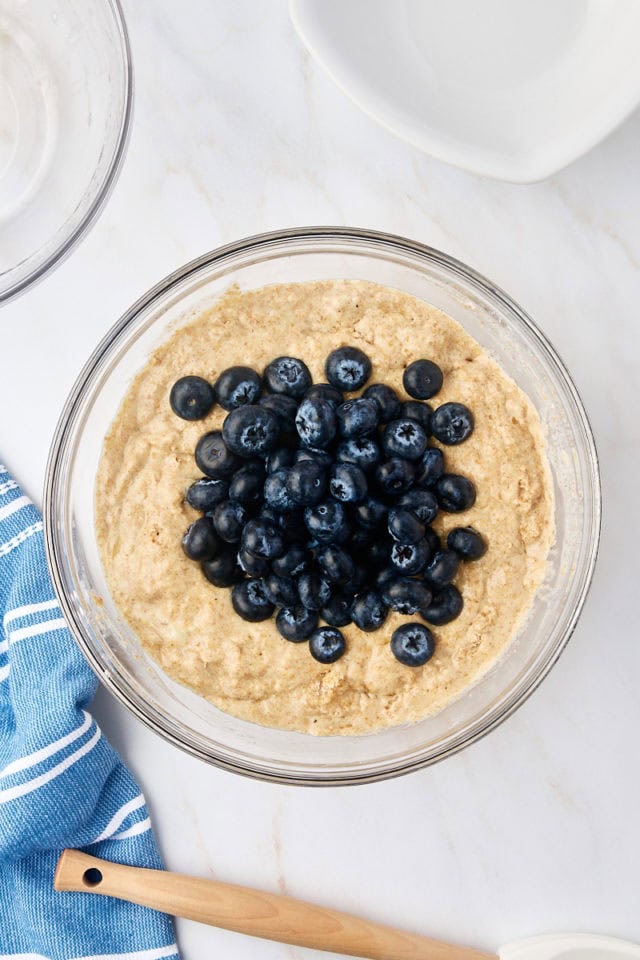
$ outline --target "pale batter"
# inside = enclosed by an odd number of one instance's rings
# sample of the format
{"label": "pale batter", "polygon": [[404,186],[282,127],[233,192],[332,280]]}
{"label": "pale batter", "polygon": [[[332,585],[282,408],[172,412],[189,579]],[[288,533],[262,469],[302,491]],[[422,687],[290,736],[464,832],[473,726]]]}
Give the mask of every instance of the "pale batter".
{"label": "pale batter", "polygon": [[[187,685],[229,714],[265,725],[323,735],[358,734],[418,720],[441,709],[479,678],[504,650],[523,621],[545,571],[547,555],[553,539],[553,504],[550,474],[538,415],[525,394],[456,322],[424,302],[396,290],[364,282],[336,281],[272,286],[245,293],[233,289],[212,310],[179,330],[154,353],[133,383],[106,438],[97,481],[97,536],[112,596],[144,647],[173,679]],[[183,531],[199,515],[183,501],[185,489],[201,475],[194,461],[194,450],[200,435],[220,426],[226,414],[217,405],[205,420],[190,423],[173,415],[167,398],[174,381],[186,375],[199,375],[214,383],[221,370],[240,363],[262,371],[270,360],[284,354],[302,358],[316,381],[324,381],[324,360],[331,350],[346,344],[363,348],[373,363],[371,382],[387,382],[405,400],[401,373],[413,359],[432,358],[444,371],[444,386],[431,405],[453,400],[466,404],[475,414],[475,430],[466,443],[444,448],[446,471],[467,475],[477,485],[477,504],[464,514],[439,514],[433,526],[440,534],[456,526],[473,525],[487,541],[488,551],[480,561],[462,564],[455,581],[464,598],[464,612],[449,625],[432,628],[437,640],[435,656],[421,668],[400,665],[389,650],[390,635],[399,624],[418,619],[391,613],[380,631],[366,634],[353,625],[342,628],[348,646],[345,655],[332,665],[321,665],[310,656],[306,643],[289,643],[277,633],[274,619],[254,624],[241,620],[232,609],[230,589],[213,587],[180,548]]]}

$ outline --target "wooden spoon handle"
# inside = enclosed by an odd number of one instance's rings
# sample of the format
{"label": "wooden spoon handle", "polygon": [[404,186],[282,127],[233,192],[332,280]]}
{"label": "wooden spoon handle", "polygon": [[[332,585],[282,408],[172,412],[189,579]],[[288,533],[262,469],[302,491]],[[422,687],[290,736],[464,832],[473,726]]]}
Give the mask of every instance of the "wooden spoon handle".
{"label": "wooden spoon handle", "polygon": [[89,892],[116,897],[171,914],[238,932],[294,945],[378,960],[496,960],[496,955],[464,947],[458,947],[363,920],[341,912],[316,906],[285,896],[266,893],[239,886],[162,871],[126,866],[99,859],[75,850],[65,850],[59,859],[54,880],[55,890]]}

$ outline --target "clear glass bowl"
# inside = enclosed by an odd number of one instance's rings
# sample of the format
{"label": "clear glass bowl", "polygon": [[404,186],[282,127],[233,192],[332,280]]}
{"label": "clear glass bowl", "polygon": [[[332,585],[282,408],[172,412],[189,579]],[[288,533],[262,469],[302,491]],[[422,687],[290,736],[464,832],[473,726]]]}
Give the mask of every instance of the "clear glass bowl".
{"label": "clear glass bowl", "polygon": [[132,107],[132,66],[126,29],[118,0],[36,0],[0,0],[0,303],[14,297],[60,262],[93,222],[113,186],[125,152]]}
{"label": "clear glass bowl", "polygon": [[[133,305],[98,346],[79,377],[59,421],[48,463],[45,498],[45,523],[48,558],[62,606],[80,646],[101,679],[132,712],[164,737],[200,758],[238,772],[275,781],[320,785],[366,782],[410,771],[444,758],[489,732],[530,695],[558,658],[573,631],[591,581],[599,540],[600,490],[596,450],[587,417],[573,383],[552,347],[519,306],[489,281],[437,250],[392,235],[338,228],[309,228],[262,235],[218,249],[174,272]],[[176,327],[212,305],[232,283],[249,290],[269,284],[334,278],[354,278],[387,284],[430,302],[460,322],[522,387],[538,409],[545,430],[555,491],[556,542],[550,555],[544,584],[536,595],[529,618],[504,655],[481,680],[442,712],[418,723],[359,737],[315,737],[262,727],[231,717],[165,676],[145,652],[111,600],[97,548],[94,526],[94,485],[103,440],[131,380],[150,354]]]}

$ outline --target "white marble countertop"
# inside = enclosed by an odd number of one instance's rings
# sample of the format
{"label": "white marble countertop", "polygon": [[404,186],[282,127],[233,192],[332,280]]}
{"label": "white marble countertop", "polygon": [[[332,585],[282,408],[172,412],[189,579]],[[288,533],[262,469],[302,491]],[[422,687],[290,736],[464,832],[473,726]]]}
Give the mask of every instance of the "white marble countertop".
{"label": "white marble countertop", "polygon": [[[197,0],[177,5],[167,0],[126,0],[137,80],[135,115],[129,153],[118,185],[96,227],[60,269],[3,311],[1,455],[36,501],[40,501],[47,450],[61,405],[90,350],[134,299],[176,266],[210,248],[263,230],[307,224],[340,224],[389,230],[441,248],[495,279],[524,306],[556,345],[573,374],[593,421],[602,464],[605,505],[601,557],[587,607],[567,651],[538,691],[508,722],[481,742],[436,767],[387,783],[348,789],[285,788],[246,780],[204,765],[160,740],[101,690],[95,703],[96,716],[143,783],[167,865],[172,869],[282,891],[459,942],[494,948],[512,938],[556,930],[590,930],[639,940],[640,652],[636,608],[639,533],[640,267],[639,113],[596,149],[548,182],[525,187],[486,181],[442,165],[399,141],[361,113],[308,57],[291,28],[285,0]],[[180,921],[177,931],[185,960],[215,956],[246,960],[311,957],[316,955]]]}

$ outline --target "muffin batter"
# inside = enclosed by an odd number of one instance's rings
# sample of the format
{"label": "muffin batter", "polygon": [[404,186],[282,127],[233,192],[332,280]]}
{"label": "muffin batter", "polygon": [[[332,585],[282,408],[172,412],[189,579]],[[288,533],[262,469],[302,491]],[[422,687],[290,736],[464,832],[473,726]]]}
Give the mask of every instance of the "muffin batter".
{"label": "muffin batter", "polygon": [[[327,281],[313,283],[278,285],[243,293],[234,288],[210,311],[180,329],[152,355],[129,390],[106,439],[97,479],[96,506],[98,543],[113,599],[145,648],[169,676],[199,693],[225,712],[264,725],[323,735],[352,735],[419,720],[442,709],[480,677],[503,652],[525,618],[535,592],[542,581],[553,536],[553,505],[550,474],[538,415],[527,397],[457,322],[422,301],[393,289],[365,282]],[[444,448],[446,471],[468,476],[477,486],[477,503],[461,514],[440,513],[432,525],[441,536],[455,526],[473,525],[487,541],[488,551],[480,561],[462,564],[455,581],[464,599],[464,610],[454,622],[434,629],[436,653],[424,666],[413,668],[398,663],[388,647],[393,629],[411,619],[391,612],[381,630],[365,634],[353,624],[343,628],[348,652],[332,665],[321,665],[310,656],[306,643],[287,642],[277,632],[274,620],[246,623],[232,610],[230,589],[213,587],[180,547],[185,528],[199,516],[183,499],[186,488],[201,475],[193,459],[196,442],[206,432],[220,427],[227,413],[216,405],[206,419],[190,423],[173,415],[167,398],[174,382],[188,373],[214,381],[222,370],[238,363],[261,370],[275,357],[286,354],[304,359],[316,382],[325,380],[323,362],[332,349],[347,344],[362,348],[373,362],[372,382],[388,383],[405,400],[401,373],[410,362],[426,356],[443,368],[445,386],[431,402],[434,407],[451,399],[464,403],[474,412],[476,430],[462,445]]]}

